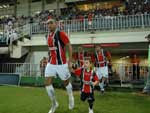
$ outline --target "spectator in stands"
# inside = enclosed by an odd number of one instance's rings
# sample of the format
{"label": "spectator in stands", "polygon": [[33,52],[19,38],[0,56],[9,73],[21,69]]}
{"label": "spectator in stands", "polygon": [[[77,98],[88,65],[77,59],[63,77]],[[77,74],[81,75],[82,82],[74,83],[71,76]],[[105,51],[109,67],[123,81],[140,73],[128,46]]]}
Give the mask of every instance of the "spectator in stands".
{"label": "spectator in stands", "polygon": [[131,59],[131,61],[133,68],[132,67],[133,74],[132,72],[133,76],[132,74],[133,77],[133,80],[137,80],[135,79],[139,80],[140,78],[140,67],[139,66],[140,60],[137,56],[135,53]]}
{"label": "spectator in stands", "polygon": [[83,32],[84,24],[84,16],[85,15],[81,14],[79,16],[80,26],[81,24],[80,28]]}
{"label": "spectator in stands", "polygon": [[[102,16],[110,16],[127,15],[145,14],[150,14],[150,4],[149,0],[140,0],[135,2],[135,0],[125,0],[124,5],[120,6],[114,6],[110,8],[104,8],[102,9],[98,7],[94,9],[85,11],[81,11],[80,9],[75,9],[74,6],[67,6],[69,7],[62,10],[62,15],[58,17],[58,20],[64,20],[68,19],[70,20],[79,19],[79,22],[83,23],[83,18],[88,19],[88,25],[91,26],[91,16],[92,18],[94,17],[98,18]],[[32,22],[44,22],[47,18],[48,17],[55,18],[56,16],[55,12],[51,12],[47,10],[43,11],[42,11],[38,14],[27,17],[23,16],[19,17],[15,17],[13,16],[6,18],[5,16],[1,21],[7,24],[8,20],[13,20],[13,23],[19,22],[18,23],[19,26]],[[67,14],[66,12],[67,10]],[[83,25],[82,23],[81,25]],[[82,30],[82,27],[81,28]]]}
{"label": "spectator in stands", "polygon": [[[72,90],[72,86],[70,82],[69,83],[70,74],[69,69],[73,68],[72,67],[72,47],[70,43],[69,38],[66,34],[66,33],[57,29],[57,23],[55,19],[48,19],[47,23],[49,28],[50,32],[48,35],[48,37],[47,41],[49,49],[50,55],[49,61],[46,67],[45,71],[45,75],[46,81],[45,80],[46,85],[46,89],[49,96],[51,100],[52,104],[52,106],[49,112],[50,113],[54,113],[56,108],[58,107],[58,104],[55,97],[55,92],[53,87],[52,82],[53,77],[55,77],[57,73],[59,77],[63,80],[64,84],[66,87],[69,98],[69,109],[73,109],[74,107],[74,99]],[[66,54],[65,48],[68,47],[69,56],[69,60],[67,63]]]}
{"label": "spectator in stands", "polygon": [[6,35],[6,43],[9,44],[10,44],[14,41],[18,39],[18,34],[16,30],[14,29],[14,25],[12,20],[9,20],[8,22],[8,26],[7,24],[5,31]]}
{"label": "spectator in stands", "polygon": [[91,13],[89,13],[88,16],[88,27],[90,32],[93,32],[92,23],[93,14]]}
{"label": "spectator in stands", "polygon": [[6,33],[7,35],[6,42],[8,44],[12,42],[13,31],[14,33],[13,28],[13,24],[11,20],[9,20],[7,25],[6,28]]}

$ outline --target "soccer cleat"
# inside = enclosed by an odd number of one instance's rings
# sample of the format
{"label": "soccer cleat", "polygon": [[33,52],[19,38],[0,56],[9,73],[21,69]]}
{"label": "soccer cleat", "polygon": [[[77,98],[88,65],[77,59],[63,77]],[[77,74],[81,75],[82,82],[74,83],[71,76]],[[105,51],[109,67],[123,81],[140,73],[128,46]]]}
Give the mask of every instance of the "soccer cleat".
{"label": "soccer cleat", "polygon": [[89,113],[94,113],[92,108],[91,110],[89,107]]}
{"label": "soccer cleat", "polygon": [[69,108],[70,110],[74,108],[74,98],[73,95],[70,99],[69,97]]}
{"label": "soccer cleat", "polygon": [[53,105],[52,106],[49,112],[47,113],[54,113],[57,107],[59,106],[57,102]]}

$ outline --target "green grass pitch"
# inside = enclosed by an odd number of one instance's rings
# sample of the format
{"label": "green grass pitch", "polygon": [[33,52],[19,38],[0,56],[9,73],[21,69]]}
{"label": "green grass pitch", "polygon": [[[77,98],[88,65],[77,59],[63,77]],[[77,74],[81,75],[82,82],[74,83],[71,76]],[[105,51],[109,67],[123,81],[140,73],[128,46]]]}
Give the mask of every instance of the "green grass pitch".
{"label": "green grass pitch", "polygon": [[[1,86],[0,86],[0,113],[48,113],[51,104],[46,92],[44,88],[23,87]],[[117,92],[107,92],[103,95],[102,95],[97,91],[95,91],[94,113],[150,113],[150,96],[145,96],[137,93]],[[59,103],[59,106],[55,113],[88,113],[88,106],[87,102],[81,102],[80,100],[80,96],[79,91],[74,91],[75,101],[75,107],[72,111],[68,110],[68,97],[66,91],[61,89],[55,89],[56,96]]]}

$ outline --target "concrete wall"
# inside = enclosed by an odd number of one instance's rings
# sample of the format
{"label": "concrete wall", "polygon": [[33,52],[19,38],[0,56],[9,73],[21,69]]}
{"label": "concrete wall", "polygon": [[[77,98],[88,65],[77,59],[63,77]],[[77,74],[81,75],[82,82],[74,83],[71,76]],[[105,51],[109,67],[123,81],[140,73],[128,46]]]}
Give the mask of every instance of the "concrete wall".
{"label": "concrete wall", "polygon": [[17,5],[17,16],[20,16],[25,15],[23,16],[28,16],[28,9],[29,11],[28,6],[28,0],[19,0],[17,1],[21,3]]}
{"label": "concrete wall", "polygon": [[27,58],[26,60],[26,64],[27,63],[40,64],[40,60],[44,57],[48,57],[48,55],[47,51],[34,51],[30,52],[30,53]]}
{"label": "concrete wall", "polygon": [[[28,16],[28,10],[29,12],[28,4],[29,6],[28,0],[17,0],[21,3],[18,5],[17,6],[17,15],[19,16],[23,15]],[[42,2],[35,2],[31,4],[31,15],[35,14],[35,12],[42,11]],[[57,9],[57,6],[55,1],[54,3],[50,4],[46,4],[45,2],[45,10],[52,10]],[[59,3],[59,7],[62,8],[67,7],[66,4],[62,3]]]}
{"label": "concrete wall", "polygon": [[[17,16],[20,16],[25,15],[23,16],[27,16],[29,15],[28,11],[29,13],[29,6],[28,8],[29,4],[28,0],[16,0],[20,3],[18,4],[17,5]],[[38,2],[35,2],[31,3],[31,15],[34,14],[36,13],[34,12],[41,11],[42,9],[42,1]],[[0,11],[0,16],[9,15],[14,15],[14,6],[10,6],[9,8],[1,8]],[[54,3],[50,4],[46,4],[45,2],[45,10],[52,10],[57,9],[57,5],[55,1]],[[65,3],[61,2],[60,4],[59,2],[59,7],[62,8],[63,8],[67,7]]]}
{"label": "concrete wall", "polygon": [[[116,32],[112,31],[114,32],[97,32],[96,34],[84,33],[79,33],[79,32],[75,34],[73,32],[70,36],[70,40],[72,44],[87,44],[91,43],[95,44],[100,43],[124,43],[141,42],[146,42],[148,41],[144,38],[149,34],[149,31],[147,30],[143,31],[141,30],[139,31],[130,32],[124,31]],[[41,35],[37,34],[39,35],[34,35],[32,36],[32,40],[29,42],[24,44],[23,46],[40,46],[38,45],[46,46],[47,44],[45,38],[45,34],[39,34]],[[91,36],[95,38],[92,40]],[[82,42],[81,40],[82,38]]]}

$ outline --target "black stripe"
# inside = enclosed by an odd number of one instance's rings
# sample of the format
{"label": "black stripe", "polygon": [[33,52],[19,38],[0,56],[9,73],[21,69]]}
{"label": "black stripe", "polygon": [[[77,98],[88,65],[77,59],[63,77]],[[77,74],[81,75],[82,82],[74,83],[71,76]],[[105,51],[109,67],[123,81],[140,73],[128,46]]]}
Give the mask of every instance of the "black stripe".
{"label": "black stripe", "polygon": [[[96,64],[97,67],[100,67],[99,61],[98,57],[99,57],[97,52],[96,51],[95,55],[97,63]],[[104,54],[104,51],[103,53],[102,57],[103,55],[104,65],[106,66],[107,65],[106,58]]]}
{"label": "black stripe", "polygon": [[97,66],[95,67],[99,67],[99,62],[98,64],[99,60],[98,62],[98,55],[96,51],[95,53],[96,61],[95,65]]}
{"label": "black stripe", "polygon": [[64,64],[63,63],[61,60],[61,56],[59,48],[59,42],[61,47],[60,48],[62,47],[64,50],[64,43],[63,45],[61,39],[60,41],[60,37],[59,33],[61,32],[57,31],[54,38],[55,40],[55,45],[57,49],[56,48],[57,57],[58,65]]}
{"label": "black stripe", "polygon": [[61,35],[60,37],[60,31],[58,31],[58,37],[60,38],[58,38],[61,46],[64,51],[64,49],[65,45],[61,39],[60,40]]}

